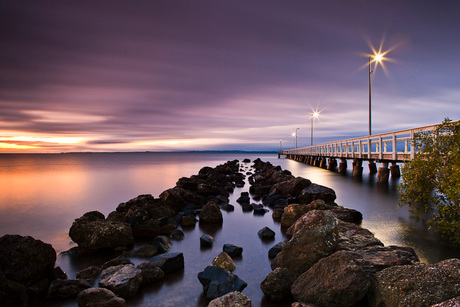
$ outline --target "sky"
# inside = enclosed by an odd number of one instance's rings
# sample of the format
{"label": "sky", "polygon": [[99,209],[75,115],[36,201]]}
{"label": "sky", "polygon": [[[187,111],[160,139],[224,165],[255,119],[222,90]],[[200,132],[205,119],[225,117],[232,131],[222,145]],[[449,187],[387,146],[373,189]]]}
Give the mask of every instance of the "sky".
{"label": "sky", "polygon": [[440,123],[445,118],[460,120],[460,1],[399,0],[392,1],[324,0],[210,0],[88,1],[0,0],[0,153],[17,152],[80,152],[208,150],[272,150],[293,148],[296,142],[292,134],[297,130],[298,147],[310,145],[312,110],[322,112],[313,124],[314,144],[368,135],[369,74],[368,61],[373,49],[386,52],[383,65],[372,66],[372,134],[381,133]]}

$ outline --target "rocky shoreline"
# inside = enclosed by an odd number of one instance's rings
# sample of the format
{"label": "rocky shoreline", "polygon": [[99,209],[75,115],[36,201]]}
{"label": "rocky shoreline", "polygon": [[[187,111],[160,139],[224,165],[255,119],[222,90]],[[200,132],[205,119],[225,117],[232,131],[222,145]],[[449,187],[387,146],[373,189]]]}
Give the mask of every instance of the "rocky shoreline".
{"label": "rocky shoreline", "polygon": [[[249,193],[242,193],[237,202],[245,212],[251,211],[256,215],[263,215],[271,211],[273,219],[278,220],[289,239],[275,244],[268,253],[273,271],[260,281],[260,288],[268,299],[274,301],[293,301],[292,306],[458,306],[460,302],[460,259],[450,259],[431,265],[422,264],[411,247],[386,246],[369,231],[359,227],[363,216],[360,212],[337,205],[335,192],[329,188],[315,184],[304,178],[294,176],[288,171],[258,159],[254,160],[250,172],[243,173],[250,161],[246,159],[241,162],[234,160],[214,168],[205,167],[189,178],[180,178],[174,187],[165,191],[155,198],[151,195],[141,195],[121,204],[106,217],[100,212],[92,211],[75,220],[69,231],[70,238],[79,245],[64,253],[77,257],[110,252],[120,255],[100,266],[89,266],[76,274],[76,279],[69,279],[59,267],[55,267],[56,253],[52,246],[30,237],[7,235],[0,238],[0,300],[3,306],[30,306],[44,298],[56,301],[72,298],[81,306],[124,306],[147,285],[161,282],[167,275],[185,269],[183,253],[168,253],[174,240],[186,239],[181,228],[202,224],[220,224],[224,222],[221,210],[232,212],[234,207],[229,201],[230,192],[244,185],[246,176],[250,184]],[[222,251],[203,271],[195,273],[211,306],[251,306],[251,300],[242,292],[248,283],[232,273],[236,266],[232,260],[242,255],[243,247],[225,243]],[[273,240],[274,232],[265,226],[257,232],[261,240]],[[208,234],[203,234],[198,243],[204,248],[212,246],[214,239]],[[145,262],[135,266],[128,257],[146,258]],[[150,240],[150,244],[134,249],[134,243],[140,240]],[[251,199],[262,203],[252,203]]]}

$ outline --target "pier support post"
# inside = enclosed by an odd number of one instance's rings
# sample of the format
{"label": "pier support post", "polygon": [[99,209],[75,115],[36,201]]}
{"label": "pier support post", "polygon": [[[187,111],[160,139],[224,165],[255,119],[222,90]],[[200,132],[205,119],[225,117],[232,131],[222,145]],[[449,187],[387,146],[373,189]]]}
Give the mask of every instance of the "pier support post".
{"label": "pier support post", "polygon": [[372,174],[377,173],[377,168],[376,163],[372,160],[370,160],[369,163],[369,172]]}
{"label": "pier support post", "polygon": [[332,171],[333,169],[334,171],[337,166],[337,162],[335,158],[329,158],[327,169]]}
{"label": "pier support post", "polygon": [[377,182],[388,182],[389,177],[389,173],[388,164],[389,163],[386,162],[382,163],[382,168],[381,166],[378,170],[377,178]]}
{"label": "pier support post", "polygon": [[338,172],[341,173],[346,173],[347,167],[347,160],[343,158],[342,157],[340,164],[339,162],[339,167]]}
{"label": "pier support post", "polygon": [[392,162],[390,167],[391,177],[394,178],[399,178],[401,175],[399,165],[396,164],[396,162]]}
{"label": "pier support post", "polygon": [[362,160],[360,159],[354,159],[353,164],[353,176],[359,177],[362,176],[363,169],[362,164]]}
{"label": "pier support post", "polygon": [[327,166],[327,161],[326,157],[322,157],[320,161],[320,168],[324,168],[324,170]]}

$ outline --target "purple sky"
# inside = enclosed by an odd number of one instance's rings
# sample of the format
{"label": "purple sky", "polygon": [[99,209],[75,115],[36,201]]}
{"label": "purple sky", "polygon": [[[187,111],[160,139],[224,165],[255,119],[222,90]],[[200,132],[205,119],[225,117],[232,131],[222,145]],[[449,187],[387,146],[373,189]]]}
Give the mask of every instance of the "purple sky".
{"label": "purple sky", "polygon": [[394,61],[385,63],[387,73],[379,66],[372,75],[373,134],[437,123],[447,117],[456,121],[460,116],[460,1],[446,1],[351,1],[288,0],[230,1],[151,0],[147,1],[35,1],[2,0],[0,4],[0,152],[218,150],[277,150],[281,139],[285,149],[295,145],[291,134],[298,126],[298,146],[310,144],[310,119],[312,108],[322,110],[319,120],[314,121],[315,143],[368,135],[368,54],[383,41],[383,50],[392,49],[386,56]]}

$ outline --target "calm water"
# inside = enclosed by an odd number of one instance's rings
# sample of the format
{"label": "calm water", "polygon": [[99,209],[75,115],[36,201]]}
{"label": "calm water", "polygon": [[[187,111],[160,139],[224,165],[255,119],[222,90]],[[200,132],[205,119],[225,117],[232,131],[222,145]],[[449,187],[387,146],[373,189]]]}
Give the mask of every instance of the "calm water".
{"label": "calm water", "polygon": [[[363,227],[370,229],[386,245],[401,245],[413,247],[422,261],[432,263],[448,258],[460,256],[460,250],[451,248],[442,243],[438,236],[424,226],[423,222],[410,218],[407,209],[398,207],[397,181],[392,180],[387,184],[376,184],[375,175],[367,175],[367,165],[362,179],[353,178],[350,174],[342,175],[286,159],[279,159],[273,154],[180,153],[172,154],[145,153],[125,154],[75,154],[53,155],[0,155],[0,235],[9,234],[30,235],[47,243],[51,243],[58,253],[75,246],[68,236],[68,231],[74,219],[89,211],[98,210],[107,216],[118,204],[141,194],[151,194],[156,197],[163,191],[174,186],[178,178],[195,174],[204,166],[215,166],[230,160],[248,158],[252,160],[258,157],[289,170],[296,176],[308,178],[313,182],[333,188],[337,193],[337,204],[361,211],[364,216]],[[163,283],[144,290],[140,295],[128,302],[129,306],[153,305],[158,306],[207,306],[207,301],[202,294],[202,287],[195,275],[201,271],[222,251],[223,244],[232,243],[243,247],[243,257],[235,261],[237,268],[234,273],[247,282],[248,286],[243,292],[251,298],[254,306],[272,306],[264,297],[258,285],[271,270],[267,252],[276,243],[284,239],[279,225],[271,219],[271,212],[262,217],[243,212],[236,201],[242,191],[249,191],[249,184],[242,188],[236,189],[229,202],[235,206],[235,212],[223,212],[224,220],[222,227],[204,229],[198,223],[194,229],[185,229],[185,240],[175,242],[170,252],[184,252],[185,270],[170,277]],[[80,259],[73,259],[66,255],[59,255],[57,263],[71,278],[75,278],[75,273],[89,265],[100,264],[109,259],[104,257]],[[257,231],[266,225],[277,233],[273,242],[262,242],[257,235]],[[215,237],[214,248],[202,250],[199,245],[199,238],[205,232]],[[131,258],[137,264],[146,260]],[[75,301],[69,301],[65,305],[76,306]]]}

